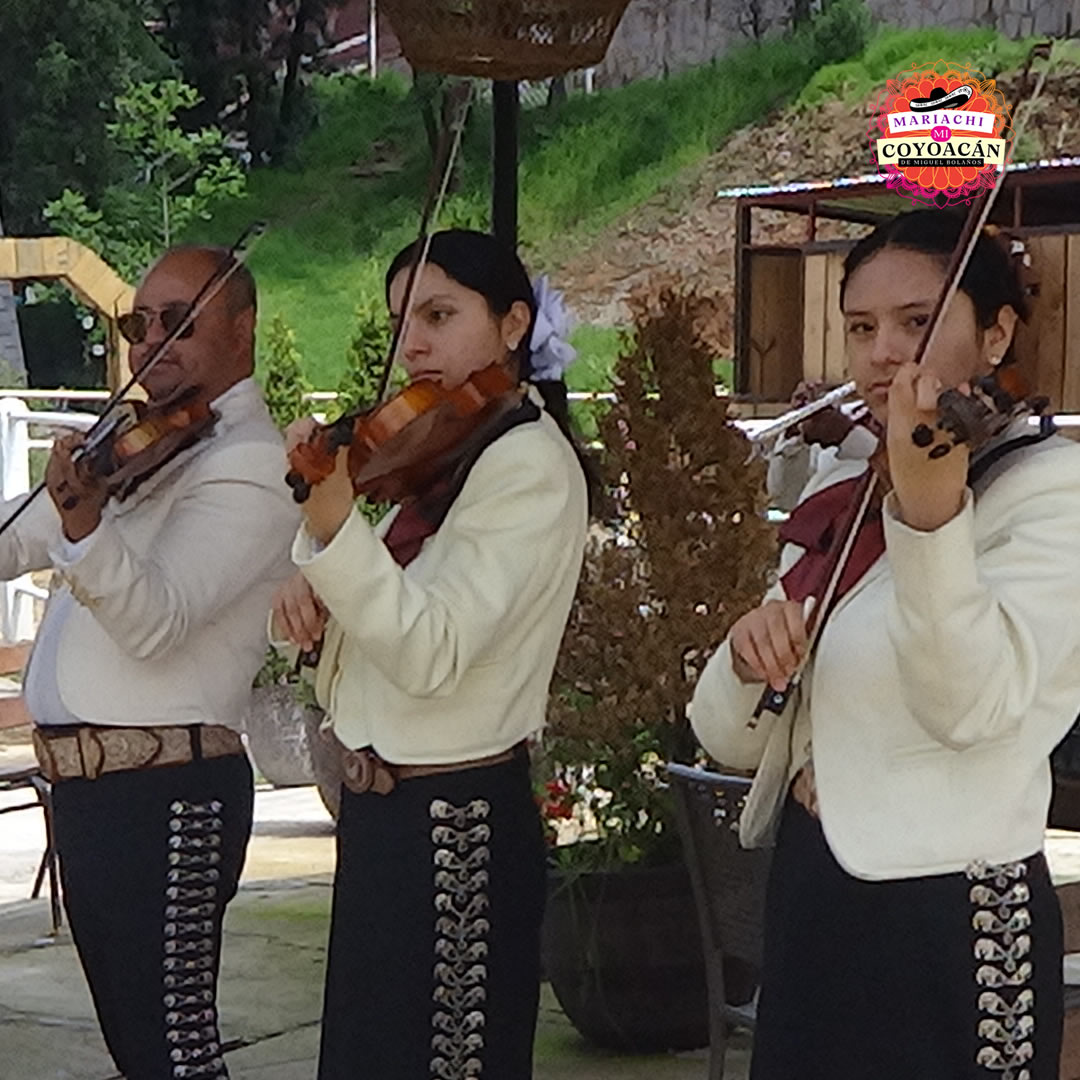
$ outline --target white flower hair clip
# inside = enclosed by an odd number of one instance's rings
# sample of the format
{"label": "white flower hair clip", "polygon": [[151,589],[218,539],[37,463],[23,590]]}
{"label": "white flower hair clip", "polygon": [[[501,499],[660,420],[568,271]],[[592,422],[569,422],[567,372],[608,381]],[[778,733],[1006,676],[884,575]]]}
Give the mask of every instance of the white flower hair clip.
{"label": "white flower hair clip", "polygon": [[566,370],[576,358],[577,352],[566,340],[573,326],[573,318],[564,301],[562,292],[551,287],[547,274],[538,277],[533,283],[537,312],[530,342],[532,376],[533,380],[548,381],[562,380]]}

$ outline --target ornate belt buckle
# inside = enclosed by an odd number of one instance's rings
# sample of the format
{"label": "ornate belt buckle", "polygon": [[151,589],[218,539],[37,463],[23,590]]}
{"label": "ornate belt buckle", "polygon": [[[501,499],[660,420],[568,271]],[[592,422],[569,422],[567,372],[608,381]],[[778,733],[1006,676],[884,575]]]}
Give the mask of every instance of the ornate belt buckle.
{"label": "ornate belt buckle", "polygon": [[389,794],[395,786],[394,777],[388,766],[372,752],[367,750],[344,750],[342,755],[343,781],[346,787],[355,794],[363,794],[371,790],[379,794]]}
{"label": "ornate belt buckle", "polygon": [[76,738],[83,775],[86,779],[94,780],[100,776],[103,770],[105,762],[105,751],[96,731],[87,726],[80,726],[76,732]]}

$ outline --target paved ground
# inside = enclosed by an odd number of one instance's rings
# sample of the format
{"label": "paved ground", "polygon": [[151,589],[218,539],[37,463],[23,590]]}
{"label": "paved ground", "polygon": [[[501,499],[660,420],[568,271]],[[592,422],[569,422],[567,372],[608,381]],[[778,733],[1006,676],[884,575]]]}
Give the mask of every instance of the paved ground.
{"label": "paved ground", "polygon": [[[224,1039],[243,1043],[226,1055],[233,1080],[310,1080],[314,1077],[333,854],[332,824],[313,788],[259,790],[256,797],[256,823],[240,894],[230,908],[226,928],[221,994]],[[48,900],[27,901],[43,840],[41,814],[29,811],[0,816],[0,1076],[20,1080],[117,1080],[94,1021],[90,999],[68,934],[49,938]],[[655,1057],[622,1057],[589,1048],[571,1027],[545,985],[536,1045],[536,1080],[706,1080],[706,1052]],[[749,1040],[737,1035],[729,1055],[728,1080],[745,1080]],[[0,764],[11,761],[15,748],[0,746]],[[17,801],[16,793],[0,794],[0,809]]]}
{"label": "paved ground", "polygon": [[[240,894],[229,910],[221,993],[224,1038],[241,1043],[226,1056],[235,1080],[313,1080],[333,858],[332,824],[313,788],[259,790],[256,797],[256,823]],[[94,1021],[91,1003],[68,935],[50,939],[47,900],[26,900],[44,841],[40,813],[28,811],[0,817],[0,1076],[29,1080],[117,1080]],[[545,985],[536,1047],[536,1080],[706,1080],[706,1052],[656,1057],[619,1057],[588,1047],[570,1026]],[[1050,833],[1047,847],[1056,881],[1080,880],[1080,834]],[[727,1080],[745,1080],[749,1053],[747,1036],[736,1034],[729,1054]],[[26,749],[0,745],[0,766]],[[18,793],[0,794],[0,808],[25,798]]]}

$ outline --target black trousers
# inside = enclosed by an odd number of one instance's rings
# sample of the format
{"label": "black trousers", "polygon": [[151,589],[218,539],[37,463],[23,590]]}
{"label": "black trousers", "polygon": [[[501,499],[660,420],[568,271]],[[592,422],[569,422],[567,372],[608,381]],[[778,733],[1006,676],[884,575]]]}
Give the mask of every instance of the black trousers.
{"label": "black trousers", "polygon": [[1063,1021],[1061,912],[1042,854],[1001,866],[973,868],[971,872],[886,881],[863,881],[846,874],[830,852],[819,822],[790,798],[784,812],[767,893],[763,977],[751,1072],[753,1080],[1057,1080]]}
{"label": "black trousers", "polygon": [[545,897],[545,849],[538,811],[532,794],[527,755],[522,754],[512,762],[403,781],[388,795],[343,793],[318,1080],[528,1080],[532,1075],[532,1051],[538,1005],[540,933]]}
{"label": "black trousers", "polygon": [[177,766],[109,774],[94,780],[69,780],[56,783],[53,793],[55,828],[64,898],[74,941],[87,978],[105,1041],[120,1072],[129,1080],[220,1080],[228,1076],[221,1051],[216,1000],[222,921],[226,904],[235,894],[251,828],[253,797],[252,773],[245,755],[236,755]]}

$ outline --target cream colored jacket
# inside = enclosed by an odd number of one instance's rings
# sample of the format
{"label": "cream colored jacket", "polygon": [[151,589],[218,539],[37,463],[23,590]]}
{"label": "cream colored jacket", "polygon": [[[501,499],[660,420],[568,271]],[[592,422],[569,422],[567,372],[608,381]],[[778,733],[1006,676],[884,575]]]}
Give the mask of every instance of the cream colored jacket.
{"label": "cream colored jacket", "polygon": [[503,751],[543,726],[551,677],[581,568],[587,519],[585,483],[579,462],[552,418],[544,411],[539,420],[512,428],[483,451],[437,532],[404,570],[395,562],[380,538],[390,523],[390,514],[375,531],[355,511],[328,546],[319,551],[304,527],[297,535],[292,557],[332,614],[316,679],[316,695],[329,712],[338,737],[350,749],[370,745],[388,761],[406,764],[453,763]]}
{"label": "cream colored jacket", "polygon": [[[52,606],[69,594],[76,600],[58,626],[56,684],[66,710],[83,721],[113,726],[213,722],[239,728],[249,697],[251,684],[265,654],[265,614],[275,586],[293,573],[288,554],[300,515],[282,478],[285,470],[283,445],[253,379],[236,384],[214,403],[221,417],[215,433],[165,466],[124,502],[109,501],[97,530],[73,549],[63,539],[59,515],[46,492],[0,540],[0,578],[9,579],[28,571],[57,565],[63,582],[49,602]],[[3,517],[15,506],[0,506]]]}
{"label": "cream colored jacket", "polygon": [[[809,718],[822,825],[832,852],[849,873],[867,879],[889,879],[959,871],[978,859],[996,863],[1028,856],[1042,848],[1051,784],[1048,756],[1080,712],[1080,446],[1059,437],[1005,459],[957,517],[932,533],[917,532],[900,523],[886,499],[886,552],[840,603],[825,629],[815,658],[783,720],[764,714],[756,730],[747,725],[763,687],[743,684],[734,673],[727,641],[707,663],[689,708],[693,727],[705,749],[726,766],[758,770],[740,826],[744,846],[769,844],[787,788],[792,714],[796,708]],[[863,464],[849,461],[815,477],[807,493],[861,471]],[[791,566],[802,550],[790,546],[783,552],[782,569]],[[783,597],[778,585],[769,597]]]}

